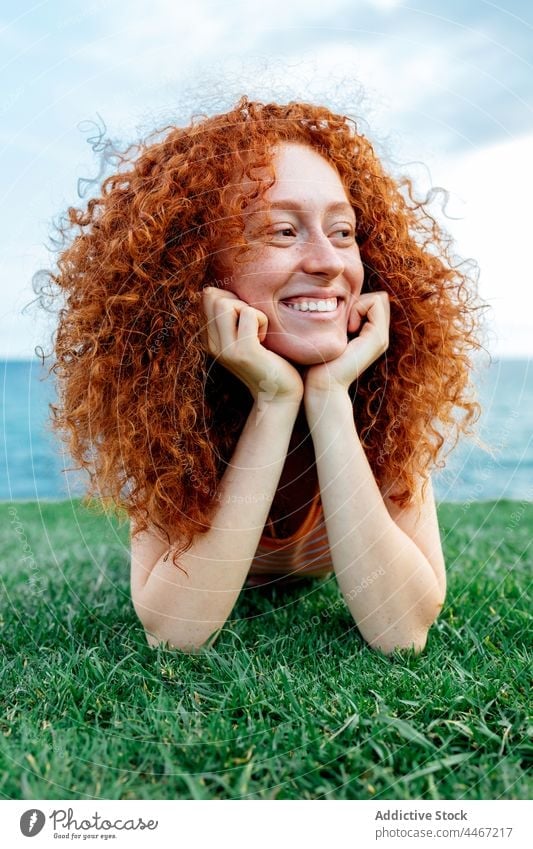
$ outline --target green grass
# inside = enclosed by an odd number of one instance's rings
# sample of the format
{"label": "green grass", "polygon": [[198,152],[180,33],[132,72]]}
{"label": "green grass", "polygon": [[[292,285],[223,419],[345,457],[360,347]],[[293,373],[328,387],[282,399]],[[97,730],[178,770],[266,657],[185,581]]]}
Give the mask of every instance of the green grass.
{"label": "green grass", "polygon": [[528,678],[528,587],[533,504],[511,502],[441,505],[439,512],[449,576],[448,598],[440,618],[432,628],[425,653],[400,652],[388,657],[369,649],[361,639],[340,596],[335,577],[304,582],[289,589],[245,590],[215,647],[197,656],[148,647],[129,598],[128,525],[87,511],[77,502],[0,504],[2,611],[2,708],[0,726],[0,798],[13,799],[207,799],[527,799],[532,793],[527,768],[532,746],[527,741]]}

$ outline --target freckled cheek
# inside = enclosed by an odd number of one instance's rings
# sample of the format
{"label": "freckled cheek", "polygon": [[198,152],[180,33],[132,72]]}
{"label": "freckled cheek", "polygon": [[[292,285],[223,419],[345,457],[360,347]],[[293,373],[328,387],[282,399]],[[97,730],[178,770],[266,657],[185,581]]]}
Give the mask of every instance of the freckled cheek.
{"label": "freckled cheek", "polygon": [[277,281],[279,277],[279,273],[276,269],[263,264],[259,268],[255,266],[235,280],[233,290],[239,298],[254,307],[270,314],[275,315],[275,308],[273,302],[277,296],[277,292],[281,284],[277,286]]}

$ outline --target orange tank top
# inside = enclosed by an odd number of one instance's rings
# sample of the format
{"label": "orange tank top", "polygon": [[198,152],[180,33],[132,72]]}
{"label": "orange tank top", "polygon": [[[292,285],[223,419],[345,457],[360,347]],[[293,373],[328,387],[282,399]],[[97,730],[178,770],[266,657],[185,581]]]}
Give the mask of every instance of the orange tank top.
{"label": "orange tank top", "polygon": [[270,521],[271,536],[263,532],[246,581],[244,586],[255,586],[269,583],[271,579],[283,578],[284,580],[292,580],[309,577],[322,577],[330,574],[333,569],[319,489],[311,502],[308,514],[300,528],[291,536],[281,539],[273,536],[272,523]]}

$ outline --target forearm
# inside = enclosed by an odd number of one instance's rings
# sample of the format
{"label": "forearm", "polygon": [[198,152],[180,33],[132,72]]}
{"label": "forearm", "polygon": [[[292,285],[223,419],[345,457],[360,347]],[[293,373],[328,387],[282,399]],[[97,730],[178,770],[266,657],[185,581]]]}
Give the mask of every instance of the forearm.
{"label": "forearm", "polygon": [[430,563],[417,546],[394,522],[387,509],[356,431],[351,402],[347,392],[338,391],[326,396],[306,396],[306,412],[315,450],[317,469],[328,536],[334,569],[341,590],[360,632],[370,645],[389,652],[397,647],[423,648],[429,628],[442,606],[442,593]]}
{"label": "forearm", "polygon": [[147,632],[154,635],[153,644],[164,639],[179,648],[192,649],[204,644],[227,620],[242,588],[257,548],[282,471],[300,402],[295,400],[252,407],[231,460],[221,480],[217,496],[217,507],[209,531],[195,538],[190,549],[179,557],[179,564],[185,572],[172,565],[172,549],[157,561],[135,606]]}

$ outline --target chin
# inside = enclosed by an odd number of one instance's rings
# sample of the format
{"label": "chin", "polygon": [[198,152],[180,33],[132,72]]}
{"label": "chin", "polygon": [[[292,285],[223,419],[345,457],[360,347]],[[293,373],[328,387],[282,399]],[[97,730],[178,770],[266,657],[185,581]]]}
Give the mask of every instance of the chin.
{"label": "chin", "polygon": [[292,343],[288,343],[286,339],[269,339],[268,334],[263,344],[267,348],[295,365],[307,366],[320,364],[334,360],[338,358],[343,352],[347,348],[348,340],[331,340],[329,343],[324,341],[321,345],[316,347],[309,342],[305,343],[301,340],[296,340]]}

